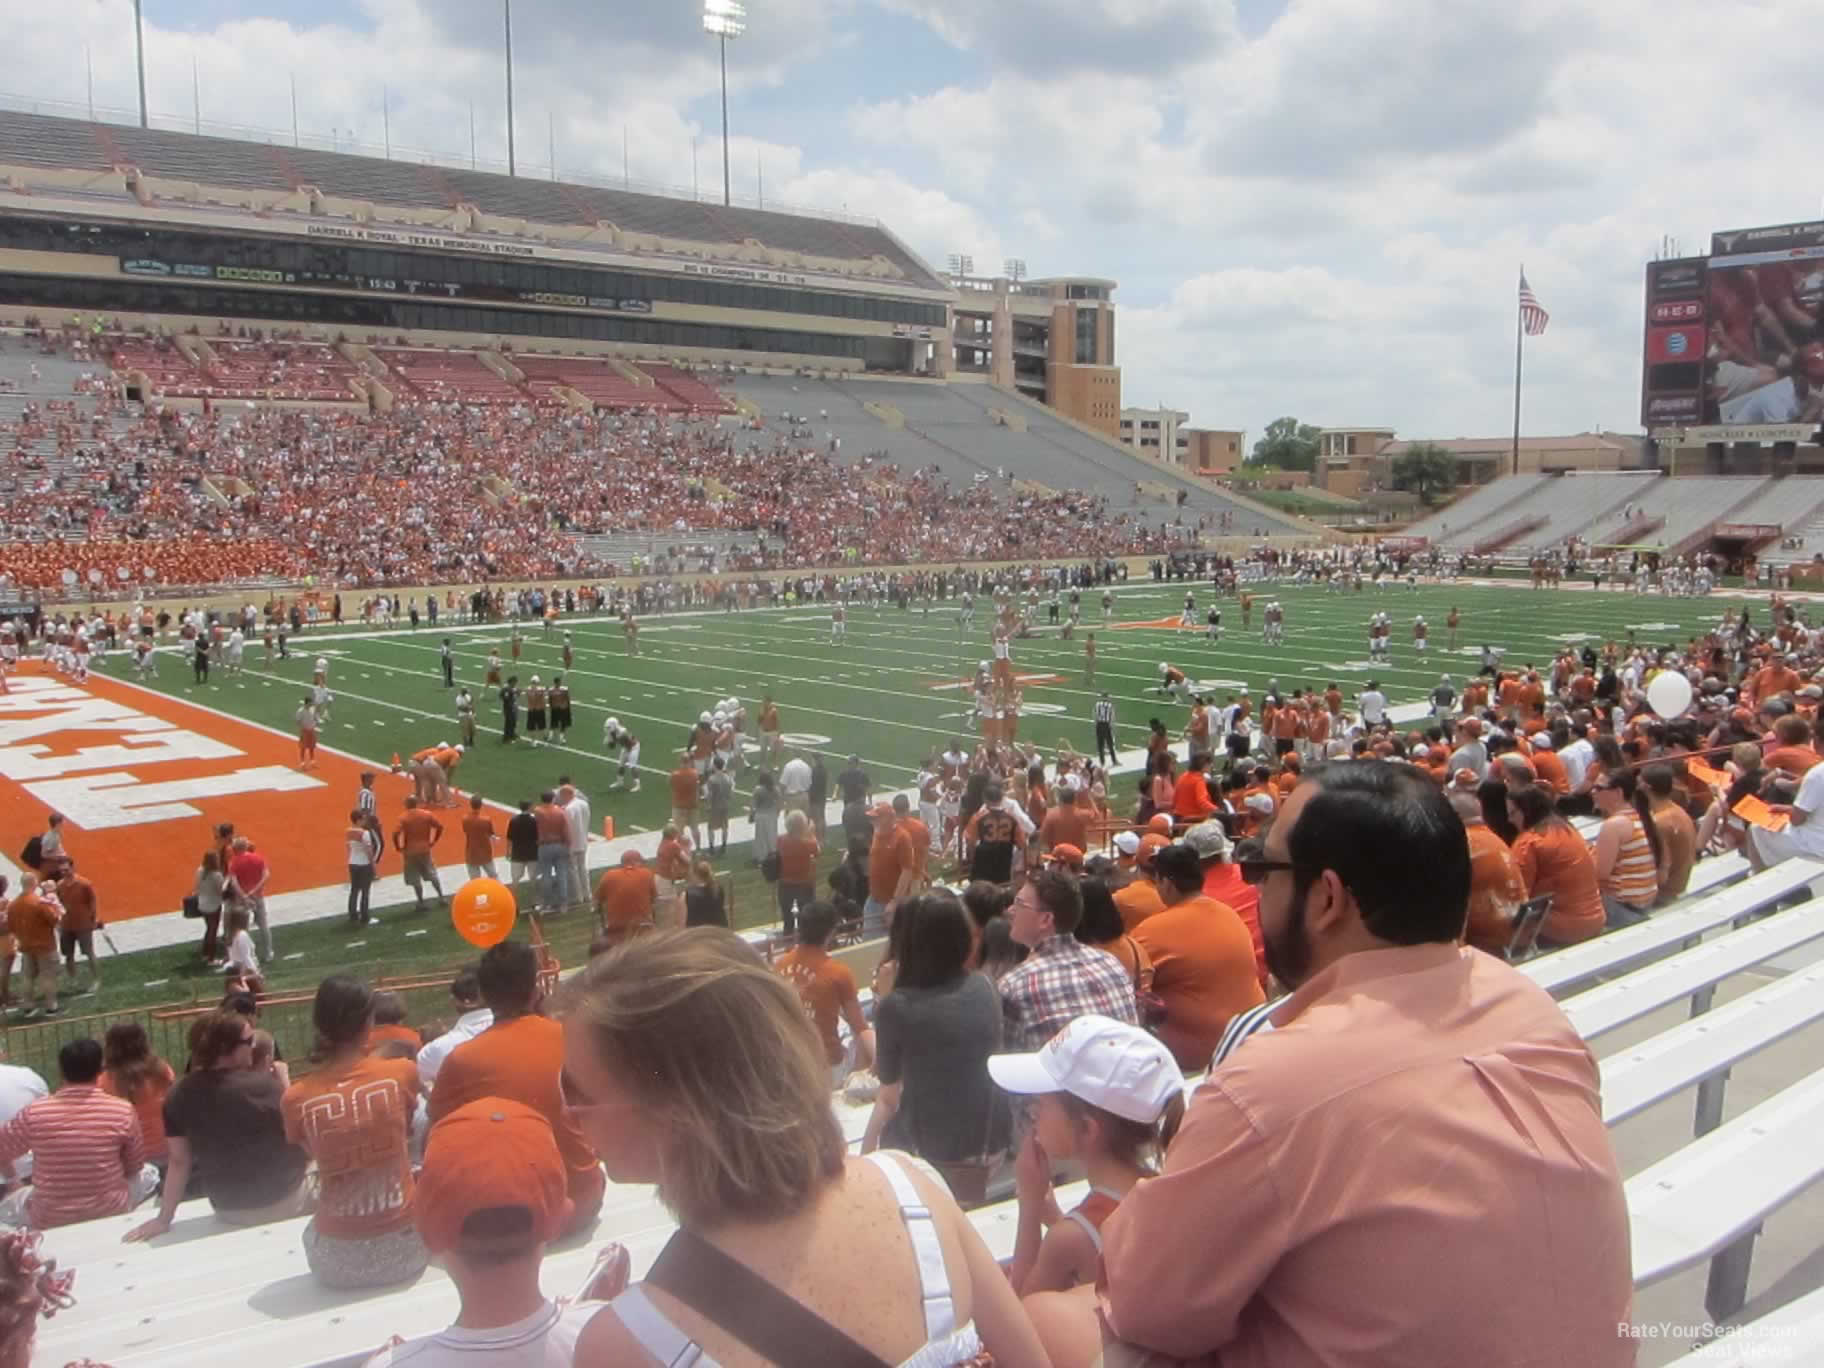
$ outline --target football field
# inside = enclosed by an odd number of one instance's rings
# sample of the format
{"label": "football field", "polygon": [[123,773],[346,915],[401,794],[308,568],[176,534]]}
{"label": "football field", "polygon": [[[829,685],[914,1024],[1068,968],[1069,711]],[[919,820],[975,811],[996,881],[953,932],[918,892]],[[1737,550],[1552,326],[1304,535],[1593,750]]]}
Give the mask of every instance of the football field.
{"label": "football field", "polygon": [[[175,912],[217,821],[232,821],[272,862],[277,950],[267,974],[275,989],[307,991],[331,966],[373,975],[442,971],[472,955],[437,911],[415,915],[389,852],[371,926],[352,929],[340,913],[345,895],[342,836],[362,768],[377,769],[381,820],[392,830],[410,783],[387,772],[389,758],[458,736],[450,692],[442,686],[438,647],[450,636],[458,678],[477,695],[479,736],[454,777],[459,791],[486,799],[500,829],[515,806],[570,775],[617,831],[650,851],[669,808],[666,775],[698,714],[733,694],[756,716],[761,695],[773,693],[791,747],[821,754],[832,776],[858,753],[881,793],[908,787],[923,757],[970,732],[968,675],[990,654],[984,622],[964,640],[949,606],[851,609],[846,641],[832,644],[827,608],[689,612],[643,620],[639,656],[628,656],[617,621],[583,616],[524,632],[520,662],[511,663],[509,625],[307,631],[283,661],[250,644],[241,674],[218,671],[202,686],[177,648],[162,652],[149,689],[118,653],[84,686],[32,668],[0,702],[0,838],[15,852],[54,809],[66,814],[66,843],[99,890],[112,937],[102,994],[82,1000],[81,1011],[112,1010],[212,993],[212,978],[194,951],[199,927]],[[1421,705],[1442,672],[1460,682],[1475,670],[1483,641],[1504,649],[1508,664],[1547,663],[1559,646],[1603,639],[1680,642],[1728,609],[1735,596],[1696,600],[1468,583],[1333,594],[1317,589],[1260,587],[1247,629],[1234,599],[1223,600],[1223,640],[1175,629],[1186,591],[1195,595],[1200,619],[1211,599],[1207,584],[1136,582],[1120,588],[1110,624],[1092,623],[1098,654],[1093,684],[1086,676],[1085,629],[1066,642],[1040,616],[1039,635],[1013,644],[1014,671],[1027,682],[1020,735],[1052,753],[1061,741],[1092,751],[1091,707],[1103,687],[1117,704],[1119,744],[1132,758],[1156,716],[1178,737],[1188,710],[1156,692],[1159,663],[1169,662],[1212,691],[1323,688],[1335,680],[1350,700],[1373,677],[1396,705]],[[481,685],[491,649],[525,682],[560,671],[563,631],[573,634],[573,732],[564,744],[523,740],[503,745],[494,693]],[[735,839],[712,862],[734,900],[733,919],[741,927],[776,921],[771,888],[760,879],[741,831],[753,769],[739,779]],[[318,655],[327,657],[333,698],[318,769],[297,770],[294,719]],[[612,714],[642,738],[643,790],[615,788],[617,762],[601,748],[602,722]],[[561,958],[575,964],[588,941],[587,920],[566,916],[546,928]],[[438,858],[448,888],[462,880],[458,813],[447,812]],[[1394,622],[1391,663],[1366,661],[1366,620],[1384,609]],[[1260,606],[1276,593],[1286,610],[1286,643],[1263,645]],[[1434,630],[1427,658],[1412,649],[1411,620],[1422,613]],[[1110,786],[1117,811],[1131,802],[1132,773]],[[1442,624],[1454,604],[1463,616],[1454,652]],[[589,862],[597,870],[619,854],[601,845]],[[819,882],[839,854],[826,842]],[[1084,599],[1099,620],[1099,590]]]}
{"label": "football field", "polygon": [[[777,700],[788,747],[822,755],[832,775],[855,753],[883,791],[908,786],[924,757],[972,731],[968,677],[989,652],[983,610],[965,639],[949,606],[930,608],[851,608],[845,641],[832,642],[828,611],[816,607],[731,613],[700,611],[642,620],[639,655],[630,657],[614,620],[582,616],[523,631],[521,659],[510,658],[511,626],[321,631],[293,640],[290,659],[266,661],[258,643],[248,646],[245,669],[197,686],[183,657],[163,655],[156,686],[174,695],[290,734],[317,655],[327,656],[334,699],[322,744],[377,763],[458,736],[451,691],[442,686],[438,647],[449,637],[458,678],[477,698],[478,740],[458,769],[457,787],[511,808],[568,773],[625,835],[657,830],[669,807],[665,778],[698,715],[729,695],[748,705],[751,733],[763,693]],[[1195,596],[1200,624],[1213,596],[1206,583],[1142,583],[1121,587],[1110,624],[1099,623],[1098,594],[1085,594],[1090,618],[1068,642],[1039,614],[1038,634],[1013,644],[1014,669],[1025,690],[1019,736],[1051,751],[1061,741],[1093,750],[1092,703],[1107,688],[1117,705],[1117,740],[1124,749],[1143,745],[1148,718],[1160,717],[1177,737],[1187,710],[1156,692],[1159,664],[1169,661],[1210,692],[1324,687],[1335,680],[1350,700],[1373,677],[1394,705],[1422,702],[1441,674],[1473,675],[1484,641],[1504,650],[1506,665],[1546,664],[1562,645],[1636,636],[1645,643],[1680,642],[1721,615],[1728,602],[1465,583],[1332,594],[1315,588],[1258,588],[1251,623],[1244,629],[1237,601],[1225,599],[1222,641],[1175,627],[1187,591]],[[548,684],[560,671],[563,632],[573,635],[573,729],[563,743],[526,736],[522,690],[535,674]],[[496,691],[481,684],[490,650],[501,651],[504,674],[518,673],[522,691],[520,741],[503,745]],[[609,715],[640,736],[643,791],[615,789],[616,762],[600,744]],[[1368,662],[1366,622],[1374,611],[1387,611],[1394,625],[1391,663]],[[1285,643],[1271,648],[1261,640],[1261,603],[1276,595],[1286,609]],[[1420,614],[1432,628],[1429,652],[1415,651],[1410,628]],[[1454,605],[1463,616],[1456,647],[1450,650],[1445,620]],[[1085,638],[1093,632],[1096,649],[1093,683],[1088,672]],[[742,774],[739,795],[751,792],[752,767]]]}

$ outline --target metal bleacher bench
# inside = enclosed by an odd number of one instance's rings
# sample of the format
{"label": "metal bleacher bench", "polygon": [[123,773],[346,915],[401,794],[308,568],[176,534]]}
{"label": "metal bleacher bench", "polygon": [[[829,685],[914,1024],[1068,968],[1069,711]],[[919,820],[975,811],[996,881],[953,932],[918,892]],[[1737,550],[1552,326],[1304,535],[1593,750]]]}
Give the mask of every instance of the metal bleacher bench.
{"label": "metal bleacher bench", "polygon": [[1722,865],[1721,874],[1668,907],[1655,912],[1644,922],[1529,960],[1519,970],[1542,987],[1556,993],[1626,967],[1768,907],[1806,885],[1811,878],[1824,874],[1824,865],[1811,867],[1811,862],[1790,861],[1726,887],[1718,887],[1722,880],[1747,873],[1746,861],[1731,866],[1728,858],[1701,862],[1698,868]]}
{"label": "metal bleacher bench", "polygon": [[1679,1361],[1679,1368],[1809,1368],[1824,1361],[1824,1289],[1790,1302],[1774,1311],[1718,1336],[1709,1344]]}
{"label": "metal bleacher bench", "polygon": [[[1720,981],[1824,937],[1824,899],[1741,924],[1824,873],[1824,864],[1793,861],[1725,887],[1741,871],[1710,860],[1714,881],[1645,923],[1520,966],[1534,981],[1566,992],[1564,1011],[1586,1040],[1598,1038],[1656,1009],[1693,998],[1693,1016],[1602,1061],[1604,1121],[1612,1126],[1695,1087],[1695,1138],[1626,1181],[1636,1287],[1644,1288],[1709,1259],[1707,1307],[1718,1321],[1739,1312],[1745,1296],[1754,1240],[1762,1222],[1824,1174],[1824,1072],[1817,1073],[1725,1122],[1723,1089],[1732,1066],[1824,1019],[1824,961],[1766,983],[1712,1012],[1711,999]],[[310,1276],[302,1250],[303,1219],[247,1229],[224,1226],[202,1202],[187,1202],[171,1233],[146,1246],[122,1246],[119,1236],[147,1215],[140,1212],[47,1232],[46,1252],[80,1273],[80,1306],[46,1324],[39,1335],[42,1360],[60,1363],[86,1354],[124,1368],[196,1368],[251,1361],[339,1368],[358,1363],[392,1335],[421,1335],[449,1323],[458,1308],[454,1288],[437,1267],[406,1288],[356,1295],[326,1291]],[[671,1219],[649,1188],[611,1188],[597,1229],[547,1255],[543,1284],[555,1296],[580,1287],[601,1245],[616,1239],[629,1249],[635,1278],[643,1275],[672,1231]],[[1754,1324],[1782,1336],[1770,1345],[1755,1340],[1753,1359],[1729,1358],[1729,1343],[1714,1344],[1689,1361],[1715,1368],[1746,1362],[1824,1363],[1823,1292]],[[1001,1200],[968,1213],[995,1256],[1012,1256],[1018,1204]],[[846,1139],[856,1145],[871,1103],[833,1102]],[[1082,1184],[1066,1184],[1056,1194],[1066,1210],[1082,1197]],[[1762,1358],[1763,1350],[1801,1346],[1787,1358]]]}

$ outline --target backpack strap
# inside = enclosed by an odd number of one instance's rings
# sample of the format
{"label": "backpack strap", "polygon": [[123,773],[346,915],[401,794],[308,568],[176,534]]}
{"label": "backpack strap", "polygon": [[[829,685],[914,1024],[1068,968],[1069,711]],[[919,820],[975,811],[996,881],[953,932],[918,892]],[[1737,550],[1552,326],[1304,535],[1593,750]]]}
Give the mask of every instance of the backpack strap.
{"label": "backpack strap", "polygon": [[814,1363],[823,1368],[889,1368],[885,1361],[853,1340],[850,1336],[744,1265],[689,1230],[680,1228],[670,1239],[646,1277],[646,1282],[661,1288],[766,1359],[777,1364]]}

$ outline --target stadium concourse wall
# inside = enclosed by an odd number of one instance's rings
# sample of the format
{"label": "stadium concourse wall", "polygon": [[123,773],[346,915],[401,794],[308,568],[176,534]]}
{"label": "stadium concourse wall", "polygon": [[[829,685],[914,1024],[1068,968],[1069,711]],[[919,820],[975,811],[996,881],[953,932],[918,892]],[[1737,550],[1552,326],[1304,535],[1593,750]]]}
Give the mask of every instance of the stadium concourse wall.
{"label": "stadium concourse wall", "polygon": [[[515,578],[484,582],[352,586],[295,582],[180,588],[135,600],[112,597],[59,599],[48,593],[41,600],[50,611],[76,602],[93,611],[118,613],[152,604],[221,609],[238,608],[253,598],[291,598],[315,593],[326,598],[340,593],[344,600],[344,627],[355,624],[359,600],[370,596],[456,593],[462,599],[479,590],[580,589],[586,586],[629,587],[659,579],[683,585],[706,581],[753,580],[867,573],[889,575],[932,571],[1005,569],[1035,564],[1034,557],[986,561],[959,560],[893,565],[792,565],[748,571],[693,572],[662,576],[649,574],[541,579]],[[1242,536],[1204,538],[1197,549],[1210,553],[1243,556],[1262,539]],[[1156,555],[1130,555],[1111,558],[1129,568],[1129,586],[1151,584],[1149,565]],[[1301,549],[1319,543],[1319,538],[1281,538],[1274,543],[1283,549]],[[1046,555],[1035,559],[1045,565],[1077,563],[1071,556]],[[652,534],[687,544],[692,532]]]}
{"label": "stadium concourse wall", "polygon": [[[677,362],[700,367],[731,366],[738,370],[790,374],[798,371],[864,373],[864,363],[858,358],[789,353],[757,353],[685,346],[660,348],[647,344],[610,342],[580,338],[560,339],[449,330],[349,328],[306,319],[252,318],[224,315],[140,313],[110,308],[105,315],[107,325],[177,335],[194,332],[207,339],[243,326],[269,335],[278,330],[297,333],[302,340],[332,345],[345,341],[366,346],[425,348],[430,350],[493,351],[513,355],[540,354],[611,357],[630,361]],[[95,311],[51,307],[0,305],[0,326],[25,326],[29,321],[53,330],[80,320],[87,326],[95,320]],[[791,316],[756,315],[756,319]],[[830,320],[832,328],[846,320]]]}

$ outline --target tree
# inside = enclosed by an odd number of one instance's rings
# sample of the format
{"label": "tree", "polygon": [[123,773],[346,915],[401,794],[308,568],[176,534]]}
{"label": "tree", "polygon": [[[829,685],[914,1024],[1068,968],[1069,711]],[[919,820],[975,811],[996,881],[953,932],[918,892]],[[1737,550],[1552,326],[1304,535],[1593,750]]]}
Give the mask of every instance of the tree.
{"label": "tree", "polygon": [[1427,507],[1440,502],[1456,483],[1457,464],[1453,455],[1443,447],[1430,443],[1410,444],[1402,453],[1393,457],[1391,464],[1391,480],[1394,488],[1416,493]]}
{"label": "tree", "polygon": [[1263,436],[1255,443],[1249,458],[1249,463],[1312,473],[1315,469],[1319,446],[1319,431],[1315,426],[1301,423],[1293,417],[1281,417],[1269,423]]}

